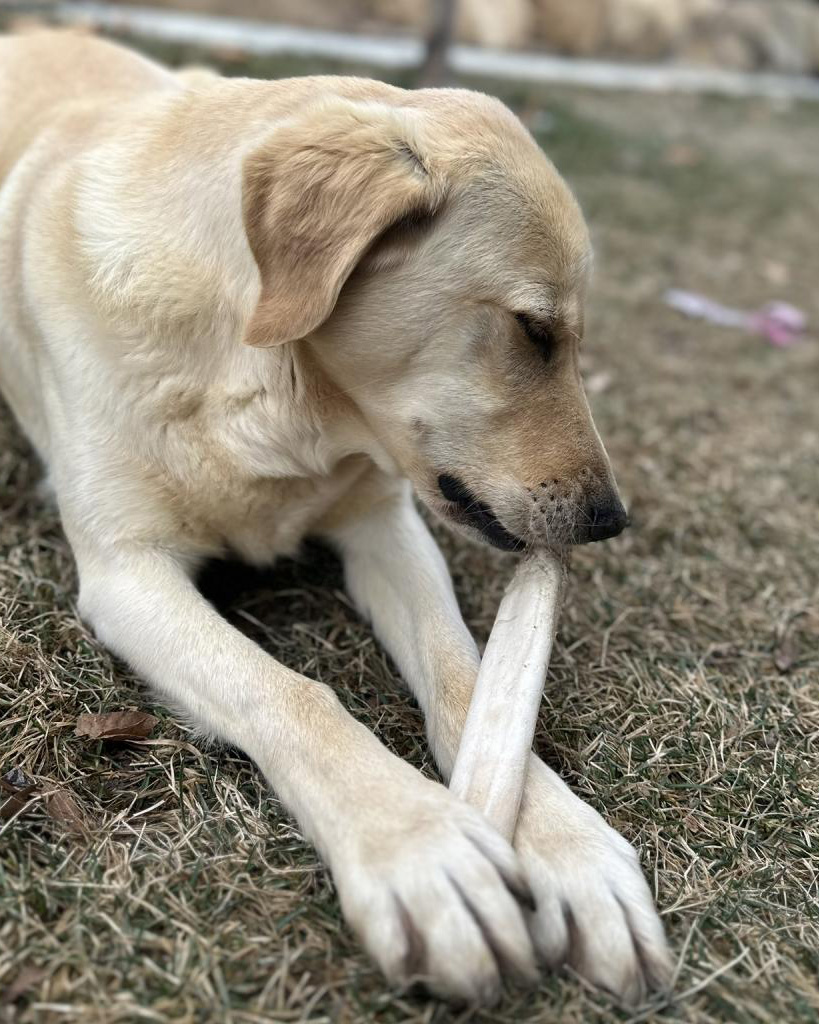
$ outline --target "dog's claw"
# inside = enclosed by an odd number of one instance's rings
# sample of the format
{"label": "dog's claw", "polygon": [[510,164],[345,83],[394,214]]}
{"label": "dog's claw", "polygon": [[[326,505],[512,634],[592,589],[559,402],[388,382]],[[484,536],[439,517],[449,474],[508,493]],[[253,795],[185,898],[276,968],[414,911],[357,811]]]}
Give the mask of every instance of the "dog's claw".
{"label": "dog's claw", "polygon": [[[662,927],[634,850],[597,813],[568,790],[540,761],[532,764],[515,837],[515,845],[537,898],[537,910],[527,918],[539,958],[552,970],[567,965],[588,982],[608,992],[625,1005],[638,1005],[650,990],[667,990],[672,974],[672,963]],[[558,830],[553,824],[556,819],[562,824]]]}
{"label": "dog's claw", "polygon": [[534,949],[521,908],[510,888],[526,891],[523,873],[510,846],[473,810],[442,787],[419,779],[413,800],[408,800],[406,779],[402,781],[401,812],[393,821],[382,821],[378,831],[362,838],[343,861],[332,864],[345,914],[389,979],[403,988],[419,983],[432,993],[467,1005],[488,1005],[497,1000],[503,979],[532,981],[537,978]]}

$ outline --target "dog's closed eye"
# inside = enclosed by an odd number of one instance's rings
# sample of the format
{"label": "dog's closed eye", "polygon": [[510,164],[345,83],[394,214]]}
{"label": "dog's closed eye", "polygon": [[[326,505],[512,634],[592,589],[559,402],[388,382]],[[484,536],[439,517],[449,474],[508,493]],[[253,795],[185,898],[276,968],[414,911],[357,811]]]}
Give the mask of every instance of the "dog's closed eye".
{"label": "dog's closed eye", "polygon": [[542,358],[547,362],[552,358],[555,345],[555,338],[553,330],[549,325],[536,321],[528,315],[523,313],[516,313],[515,317],[529,340],[537,349]]}

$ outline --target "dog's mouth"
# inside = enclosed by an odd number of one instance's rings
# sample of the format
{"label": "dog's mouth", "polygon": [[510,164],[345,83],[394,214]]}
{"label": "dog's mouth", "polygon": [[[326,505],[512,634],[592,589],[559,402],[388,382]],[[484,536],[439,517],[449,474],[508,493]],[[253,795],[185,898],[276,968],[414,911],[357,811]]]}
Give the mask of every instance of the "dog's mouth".
{"label": "dog's mouth", "polygon": [[495,547],[505,551],[521,551],[525,546],[525,542],[505,529],[489,506],[478,498],[457,478],[448,474],[440,474],[438,478],[438,486],[441,493],[448,503],[445,512],[447,517],[456,524],[468,527],[478,532],[482,538]]}

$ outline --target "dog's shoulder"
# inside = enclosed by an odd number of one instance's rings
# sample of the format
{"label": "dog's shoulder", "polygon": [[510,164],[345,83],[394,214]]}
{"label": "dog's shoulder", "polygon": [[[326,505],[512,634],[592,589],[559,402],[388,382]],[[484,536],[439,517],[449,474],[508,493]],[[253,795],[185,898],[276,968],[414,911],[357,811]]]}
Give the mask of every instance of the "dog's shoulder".
{"label": "dog's shoulder", "polygon": [[123,47],[80,33],[65,31],[39,31],[26,34],[0,37],[0,126],[0,185],[20,159],[42,134],[66,122],[71,141],[79,146],[97,121],[115,107],[145,93],[183,89],[183,83],[161,66]]}

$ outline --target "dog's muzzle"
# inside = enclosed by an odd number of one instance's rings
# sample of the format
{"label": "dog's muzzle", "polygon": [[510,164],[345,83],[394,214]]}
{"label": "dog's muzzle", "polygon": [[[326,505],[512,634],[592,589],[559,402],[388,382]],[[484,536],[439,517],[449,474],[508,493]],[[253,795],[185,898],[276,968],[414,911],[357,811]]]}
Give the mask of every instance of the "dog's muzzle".
{"label": "dog's muzzle", "polygon": [[521,551],[525,546],[525,542],[512,534],[501,524],[489,505],[479,499],[456,477],[442,473],[438,478],[438,485],[441,493],[450,505],[446,512],[454,522],[473,528],[488,542],[499,549],[509,551]]}
{"label": "dog's muzzle", "polygon": [[500,549],[508,551],[521,551],[529,544],[535,546],[542,544],[557,548],[605,540],[619,535],[629,524],[629,518],[615,490],[604,486],[593,490],[591,499],[573,486],[567,494],[556,480],[554,489],[542,484],[537,493],[531,492],[536,507],[526,517],[529,521],[526,541],[501,523],[491,506],[477,496],[458,478],[450,474],[440,474],[438,478],[438,489],[447,502],[446,514],[451,521],[474,530],[487,542]]}

